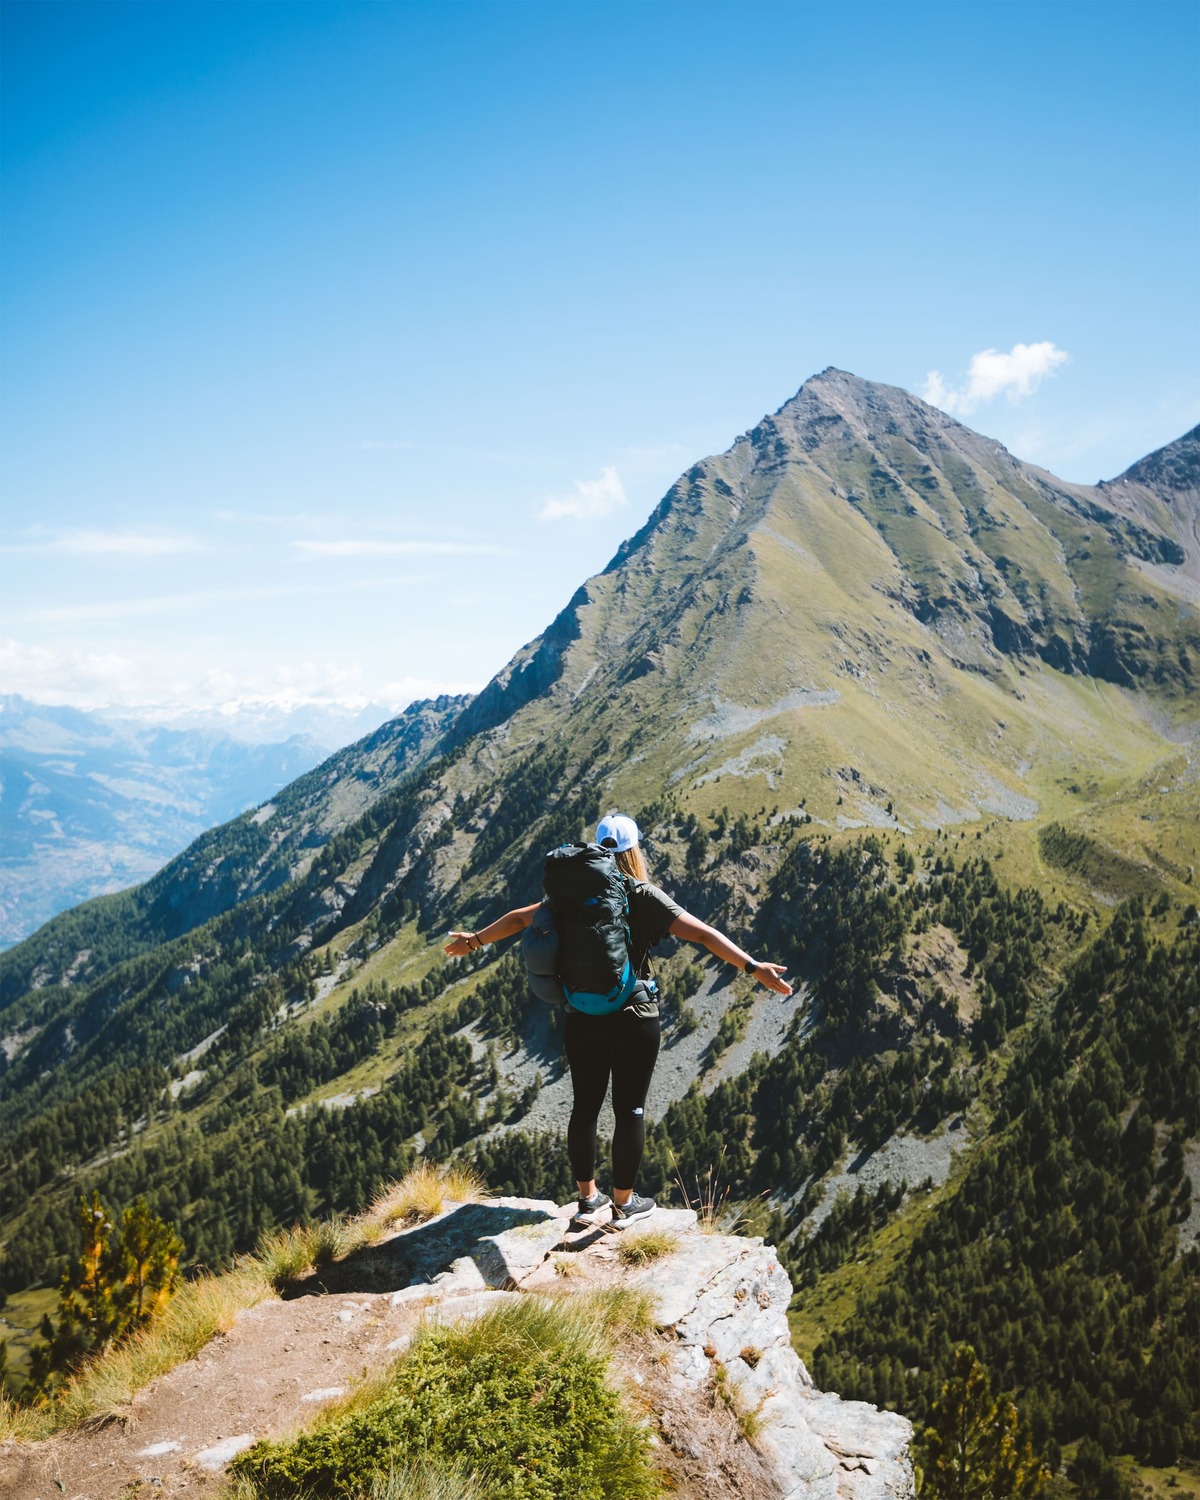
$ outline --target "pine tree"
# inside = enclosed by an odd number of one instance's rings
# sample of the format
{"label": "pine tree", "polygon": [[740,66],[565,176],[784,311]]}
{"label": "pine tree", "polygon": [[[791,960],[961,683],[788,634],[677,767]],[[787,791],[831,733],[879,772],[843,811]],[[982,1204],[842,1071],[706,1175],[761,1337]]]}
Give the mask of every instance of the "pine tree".
{"label": "pine tree", "polygon": [[78,1218],[81,1240],[79,1260],[64,1273],[60,1293],[60,1326],[78,1337],[84,1348],[95,1348],[107,1342],[117,1327],[119,1316],[111,1270],[111,1254],[110,1245],[113,1225],[100,1200],[99,1192],[93,1192],[91,1204],[81,1198]]}
{"label": "pine tree", "polygon": [[178,1263],[184,1247],[172,1226],[151,1213],[144,1199],[140,1196],[131,1208],[124,1210],[119,1251],[122,1276],[118,1300],[122,1330],[145,1322],[163,1307],[174,1291],[178,1282]]}
{"label": "pine tree", "polygon": [[949,1377],[932,1409],[932,1423],[914,1441],[920,1495],[931,1500],[1032,1500],[1041,1494],[1051,1477],[1048,1468],[1033,1454],[1031,1446],[1018,1432],[1018,1412],[1011,1402],[991,1394],[989,1378],[969,1345],[955,1349]]}
{"label": "pine tree", "polygon": [[80,1198],[77,1222],[80,1236],[79,1257],[63,1272],[59,1292],[57,1325],[46,1314],[41,1325],[42,1342],[32,1346],[30,1384],[36,1390],[44,1390],[53,1374],[73,1370],[89,1352],[104,1346],[113,1333],[118,1315],[111,1272],[110,1242],[113,1226],[97,1192],[93,1192],[92,1202]]}
{"label": "pine tree", "polygon": [[90,1355],[98,1352],[157,1313],[175,1290],[183,1246],[172,1226],[153,1215],[142,1198],[123,1213],[121,1237],[113,1239],[114,1226],[97,1193],[90,1200],[80,1199],[78,1221],[80,1236],[80,1254],[64,1273],[60,1285],[57,1324],[46,1314],[41,1325],[41,1341],[31,1349],[29,1387],[34,1391],[44,1391],[56,1376],[72,1372]]}

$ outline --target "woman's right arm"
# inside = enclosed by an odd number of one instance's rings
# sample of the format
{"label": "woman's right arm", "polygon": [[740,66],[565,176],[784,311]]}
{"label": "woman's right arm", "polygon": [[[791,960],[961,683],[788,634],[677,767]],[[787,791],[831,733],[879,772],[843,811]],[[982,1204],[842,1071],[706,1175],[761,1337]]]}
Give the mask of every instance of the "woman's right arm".
{"label": "woman's right arm", "polygon": [[444,951],[448,956],[457,957],[474,951],[483,946],[500,941],[528,927],[540,903],[535,903],[526,907],[514,909],[476,932],[452,931],[448,934],[448,940],[444,946]]}

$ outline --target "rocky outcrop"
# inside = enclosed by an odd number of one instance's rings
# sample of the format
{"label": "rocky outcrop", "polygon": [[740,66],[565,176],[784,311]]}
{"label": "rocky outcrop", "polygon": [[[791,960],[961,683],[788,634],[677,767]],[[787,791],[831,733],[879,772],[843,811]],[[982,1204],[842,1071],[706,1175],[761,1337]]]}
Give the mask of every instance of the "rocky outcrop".
{"label": "rocky outcrop", "polygon": [[[791,1345],[786,1313],[793,1289],[773,1247],[758,1239],[700,1232],[694,1212],[664,1209],[616,1234],[607,1227],[572,1226],[566,1209],[545,1201],[506,1198],[490,1203],[465,1205],[429,1223],[367,1250],[320,1278],[329,1291],[392,1287],[391,1307],[420,1306],[426,1318],[474,1317],[503,1297],[619,1284],[648,1294],[653,1301],[658,1360],[630,1349],[623,1374],[639,1386],[663,1445],[703,1482],[724,1473],[737,1493],[781,1500],[881,1500],[911,1496],[910,1425],[903,1417],[819,1391]],[[672,1249],[643,1267],[625,1266],[618,1247],[650,1232],[671,1237]],[[732,1446],[715,1453],[711,1408],[720,1401],[735,1415]],[[675,1475],[676,1493],[687,1493],[686,1475]]]}
{"label": "rocky outcrop", "polygon": [[[139,1394],[117,1422],[77,1429],[40,1444],[0,1444],[0,1491],[14,1500],[42,1500],[53,1490],[115,1500],[153,1484],[156,1493],[218,1496],[229,1461],[255,1441],[294,1430],[326,1403],[347,1394],[360,1376],[380,1372],[405,1349],[419,1323],[470,1320],[507,1299],[623,1287],[649,1296],[655,1329],[625,1341],[614,1360],[614,1376],[651,1431],[657,1462],[678,1500],[911,1500],[910,1425],[904,1418],[818,1391],[790,1344],[786,1315],[792,1289],[773,1248],[759,1240],[701,1233],[692,1212],[662,1210],[616,1234],[606,1224],[582,1229],[555,1203],[510,1198],[450,1206],[434,1220],[365,1246],[292,1288],[284,1300],[263,1302],[239,1314],[230,1330]],[[644,1261],[622,1250],[649,1234]]]}
{"label": "rocky outcrop", "polygon": [[[911,1424],[900,1416],[816,1390],[806,1368],[791,1346],[786,1314],[792,1288],[773,1248],[756,1239],[700,1234],[688,1225],[691,1213],[659,1213],[647,1229],[681,1228],[675,1249],[634,1280],[655,1297],[655,1322],[668,1341],[669,1366],[676,1389],[696,1403],[715,1383],[728,1389],[737,1412],[750,1419],[751,1447],[761,1459],[776,1493],[787,1500],[878,1500],[912,1493],[912,1473],[908,1452]],[[665,1431],[668,1442],[677,1434]]]}

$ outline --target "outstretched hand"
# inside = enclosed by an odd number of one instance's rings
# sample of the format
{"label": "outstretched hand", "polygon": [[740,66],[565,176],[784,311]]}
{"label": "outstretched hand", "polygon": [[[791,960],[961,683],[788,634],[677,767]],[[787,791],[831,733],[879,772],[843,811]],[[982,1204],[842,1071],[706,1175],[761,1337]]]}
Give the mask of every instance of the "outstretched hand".
{"label": "outstretched hand", "polygon": [[786,971],[786,966],[772,963],[758,962],[755,967],[754,977],[767,988],[785,997],[790,996],[793,992],[792,986],[782,977]]}
{"label": "outstretched hand", "polygon": [[469,932],[453,931],[448,934],[448,940],[444,946],[444,952],[451,957],[458,957],[463,956],[472,951],[474,934]]}

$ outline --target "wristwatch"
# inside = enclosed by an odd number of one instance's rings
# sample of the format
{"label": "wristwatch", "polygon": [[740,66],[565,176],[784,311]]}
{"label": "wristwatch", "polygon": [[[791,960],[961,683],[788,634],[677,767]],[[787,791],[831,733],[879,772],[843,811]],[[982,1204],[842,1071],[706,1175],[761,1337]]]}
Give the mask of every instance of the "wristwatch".
{"label": "wristwatch", "polygon": [[754,960],[748,959],[744,966],[744,971],[748,974],[752,975],[756,973],[758,966]]}

